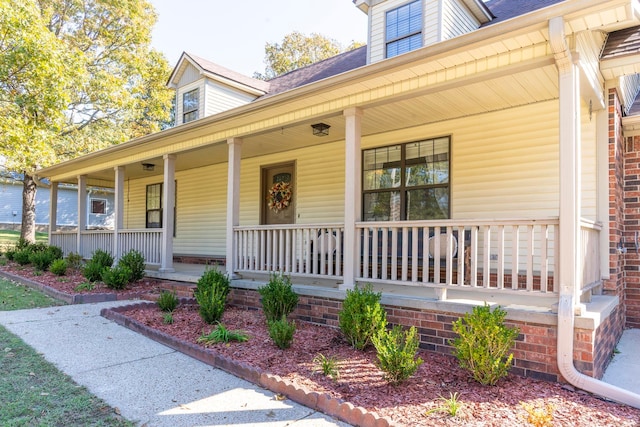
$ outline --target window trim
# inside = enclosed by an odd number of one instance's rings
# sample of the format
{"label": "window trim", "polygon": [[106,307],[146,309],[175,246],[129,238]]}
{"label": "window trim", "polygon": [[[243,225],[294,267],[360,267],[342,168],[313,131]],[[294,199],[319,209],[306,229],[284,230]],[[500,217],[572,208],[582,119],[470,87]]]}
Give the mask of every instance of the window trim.
{"label": "window trim", "polygon": [[[107,199],[103,198],[92,198],[94,197],[90,198],[89,209],[89,213],[93,215],[106,215],[107,213]],[[102,202],[103,210],[102,212],[95,212],[93,208],[94,206],[94,202]]]}
{"label": "window trim", "polygon": [[[388,55],[388,51],[389,45],[397,42],[404,39],[408,39],[419,34],[424,34],[424,4],[422,0],[412,0],[403,4],[385,11],[384,28],[385,28],[384,41],[384,54],[385,58],[391,58],[408,52],[402,52],[402,53],[390,56]],[[419,30],[407,33],[401,36],[396,37],[392,39],[388,39],[387,29],[388,25],[388,16],[390,12],[396,11],[403,7],[404,7],[409,5],[413,3],[420,3],[420,15],[421,22]],[[422,38],[420,47],[422,47],[424,43],[424,39]]]}
{"label": "window trim", "polygon": [[[452,135],[443,135],[439,136],[424,138],[415,140],[384,145],[374,147],[370,147],[361,151],[361,215],[362,221],[375,221],[365,219],[365,194],[387,193],[400,192],[400,221],[415,221],[407,219],[407,193],[412,190],[443,188],[447,189],[448,202],[446,216],[447,220],[451,218],[451,155]],[[419,185],[407,187],[406,183],[406,168],[407,164],[406,149],[410,144],[433,140],[447,138],[448,142],[447,146],[448,160],[448,179],[446,183]],[[376,189],[364,190],[365,171],[365,154],[367,151],[394,146],[399,146],[401,150],[401,154],[399,163],[400,171],[400,186],[380,189]],[[386,221],[391,222],[395,220],[390,219]]]}
{"label": "window trim", "polygon": [[[199,117],[198,111],[199,112],[200,99],[199,92],[199,87],[195,88],[182,93],[182,124],[197,120]],[[195,92],[197,96],[197,100],[195,108],[187,110],[185,108],[185,97]],[[190,120],[185,120],[186,116],[195,112],[195,117]]]}
{"label": "window trim", "polygon": [[[159,228],[163,228],[163,222],[162,224],[163,214],[163,189],[164,183],[160,182],[161,183],[148,184],[146,185],[145,198],[145,228],[149,228],[154,229]],[[159,186],[159,208],[155,209],[149,209],[149,188],[155,186]],[[159,211],[159,217],[158,226],[150,226],[149,219],[149,211]]]}

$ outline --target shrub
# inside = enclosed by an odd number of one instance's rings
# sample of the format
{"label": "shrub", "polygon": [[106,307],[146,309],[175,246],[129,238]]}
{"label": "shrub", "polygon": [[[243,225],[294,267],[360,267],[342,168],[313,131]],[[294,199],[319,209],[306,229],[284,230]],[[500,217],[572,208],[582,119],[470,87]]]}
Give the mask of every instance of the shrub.
{"label": "shrub", "polygon": [[262,298],[261,301],[267,321],[285,318],[294,310],[298,302],[298,295],[293,291],[290,278],[281,274],[272,274],[269,282],[264,286],[259,288],[258,291]]}
{"label": "shrub", "polygon": [[208,334],[202,334],[197,340],[197,342],[207,344],[225,342],[223,343],[227,343],[231,341],[244,342],[248,341],[249,336],[246,332],[238,330],[230,330],[225,327],[222,323],[218,323],[217,327]]}
{"label": "shrub", "polygon": [[61,248],[56,246],[49,246],[46,248],[46,252],[50,254],[52,260],[62,259],[63,257],[63,252]]}
{"label": "shrub", "polygon": [[112,266],[114,261],[113,256],[109,253],[105,251],[98,249],[92,255],[91,261],[95,262],[103,267],[107,267],[107,268]]}
{"label": "shrub", "polygon": [[194,295],[199,306],[199,312],[202,318],[206,323],[211,324],[218,322],[222,316],[225,308],[226,298],[229,292],[229,279],[220,271],[215,268],[210,270],[206,270],[198,281]]}
{"label": "shrub", "polygon": [[122,256],[118,262],[119,265],[125,265],[131,270],[132,274],[131,281],[134,282],[141,280],[145,274],[145,261],[143,255],[139,252],[135,250],[131,250]]}
{"label": "shrub", "polygon": [[13,261],[14,260],[14,256],[16,252],[16,250],[14,249],[10,249],[5,251],[4,255],[9,261]]}
{"label": "shrub", "polygon": [[66,274],[67,266],[67,261],[63,259],[54,259],[49,268],[50,271],[54,274],[58,276],[62,276]]}
{"label": "shrub", "polygon": [[525,402],[520,402],[521,406],[524,408],[527,413],[527,417],[524,417],[528,424],[532,425],[536,427],[549,427],[553,426],[554,416],[554,412],[555,408],[553,404],[546,404],[545,406],[539,405],[530,404]]}
{"label": "shrub", "polygon": [[162,291],[158,299],[157,303],[161,311],[166,312],[172,312],[177,306],[179,301],[175,293],[175,292]]}
{"label": "shrub", "polygon": [[269,335],[278,348],[283,349],[289,348],[292,342],[296,327],[293,321],[288,321],[285,316],[280,319],[268,321],[268,327]]}
{"label": "shrub", "polygon": [[20,265],[24,265],[22,266],[29,264],[30,260],[30,255],[33,253],[27,248],[22,248],[24,249],[19,249],[14,253],[13,260],[19,264]]}
{"label": "shrub", "polygon": [[66,258],[68,267],[77,270],[81,268],[83,260],[83,258],[80,254],[72,252],[68,254]]}
{"label": "shrub", "polygon": [[331,377],[334,381],[339,378],[338,363],[338,359],[334,357],[328,357],[320,353],[314,357],[313,362],[315,366],[315,369],[320,371],[326,376]]}
{"label": "shrub", "polygon": [[385,374],[386,380],[395,385],[400,383],[412,376],[423,362],[421,358],[416,358],[416,354],[418,350],[419,344],[417,333],[417,329],[413,326],[407,331],[403,331],[402,326],[395,326],[391,330],[378,333],[372,337],[372,341],[376,349],[380,368]]}
{"label": "shrub", "polygon": [[83,282],[75,287],[75,291],[81,291],[86,290],[88,291],[93,290],[95,286],[94,283],[90,282]]}
{"label": "shrub", "polygon": [[362,288],[356,287],[352,290],[347,290],[345,299],[342,305],[342,309],[339,314],[339,327],[350,345],[357,349],[362,350],[368,346],[371,342],[372,337],[385,330],[386,326],[386,314],[380,303],[381,293],[373,293],[372,286],[369,284]]}
{"label": "shrub", "polygon": [[168,324],[173,324],[174,321],[172,312],[166,312],[164,313],[163,314],[163,323]]}
{"label": "shrub", "polygon": [[104,268],[101,275],[102,280],[108,288],[112,289],[119,290],[125,289],[127,284],[130,282],[131,274],[130,269],[126,266],[118,265],[110,268]]}
{"label": "shrub", "polygon": [[34,266],[37,271],[44,271],[48,269],[54,259],[54,255],[47,250],[43,251],[39,251],[30,253],[28,258],[29,262]]}
{"label": "shrub", "polygon": [[461,367],[470,371],[474,379],[484,385],[495,385],[500,378],[506,376],[511,366],[513,355],[508,353],[515,343],[515,340],[519,333],[518,328],[507,328],[503,322],[507,312],[498,307],[493,312],[485,302],[485,306],[474,306],[472,313],[466,313],[464,317],[453,322],[453,331],[460,335],[451,342],[455,349],[454,353],[458,360]]}
{"label": "shrub", "polygon": [[47,251],[49,247],[46,243],[42,242],[36,242],[38,243],[27,244],[24,249],[27,249],[34,253],[37,252],[43,252]]}
{"label": "shrub", "polygon": [[83,275],[87,280],[91,282],[95,282],[101,280],[103,271],[110,267],[105,267],[98,262],[93,260],[89,260],[83,267]]}

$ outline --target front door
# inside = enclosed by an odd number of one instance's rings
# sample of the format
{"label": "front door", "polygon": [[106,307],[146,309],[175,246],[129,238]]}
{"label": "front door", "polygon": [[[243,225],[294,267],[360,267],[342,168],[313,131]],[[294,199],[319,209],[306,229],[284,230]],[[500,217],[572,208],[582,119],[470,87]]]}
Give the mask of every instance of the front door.
{"label": "front door", "polygon": [[278,224],[291,224],[295,223],[295,163],[287,163],[262,168],[262,189],[261,194],[263,198],[262,207],[262,223],[267,225]]}

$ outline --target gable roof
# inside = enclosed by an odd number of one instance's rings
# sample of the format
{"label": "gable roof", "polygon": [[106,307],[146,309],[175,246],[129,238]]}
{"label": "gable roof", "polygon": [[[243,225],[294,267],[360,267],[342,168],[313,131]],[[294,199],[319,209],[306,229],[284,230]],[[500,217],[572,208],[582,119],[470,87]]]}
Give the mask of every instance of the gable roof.
{"label": "gable roof", "polygon": [[189,64],[197,68],[200,74],[233,86],[261,95],[269,91],[269,83],[262,80],[256,79],[249,77],[187,52],[183,52],[168,81],[168,85],[175,88],[179,80],[186,68]]}
{"label": "gable roof", "polygon": [[353,50],[345,52],[322,61],[292,71],[269,80],[270,88],[268,96],[287,91],[298,87],[343,73],[366,65],[366,45]]}
{"label": "gable roof", "polygon": [[485,4],[494,16],[494,19],[482,26],[484,26],[507,20],[545,7],[560,3],[565,0],[488,0]]}

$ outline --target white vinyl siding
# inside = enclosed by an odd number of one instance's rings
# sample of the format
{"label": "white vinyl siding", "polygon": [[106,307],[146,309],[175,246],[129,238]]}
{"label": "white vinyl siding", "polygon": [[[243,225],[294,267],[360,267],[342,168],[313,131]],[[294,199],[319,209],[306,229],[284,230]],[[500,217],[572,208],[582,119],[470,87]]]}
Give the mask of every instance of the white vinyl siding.
{"label": "white vinyl siding", "polygon": [[209,116],[215,114],[252,102],[256,97],[235,89],[207,80],[206,85],[206,89],[205,108],[203,117]]}
{"label": "white vinyl siding", "polygon": [[479,28],[480,24],[469,12],[464,5],[463,6],[459,0],[447,0],[443,2],[442,24],[441,37],[440,41],[450,39],[460,35],[468,33]]}
{"label": "white vinyl siding", "polygon": [[189,64],[181,76],[177,84],[177,87],[182,87],[188,85],[197,81],[201,79],[200,71],[195,67],[193,65]]}

